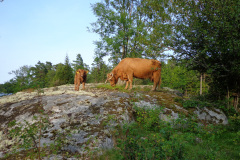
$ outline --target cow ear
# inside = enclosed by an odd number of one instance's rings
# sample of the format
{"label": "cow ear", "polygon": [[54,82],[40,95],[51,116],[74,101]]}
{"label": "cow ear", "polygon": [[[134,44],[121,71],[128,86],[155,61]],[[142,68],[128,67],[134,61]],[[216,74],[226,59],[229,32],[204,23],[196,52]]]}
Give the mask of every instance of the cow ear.
{"label": "cow ear", "polygon": [[87,70],[84,72],[88,73],[90,71]]}

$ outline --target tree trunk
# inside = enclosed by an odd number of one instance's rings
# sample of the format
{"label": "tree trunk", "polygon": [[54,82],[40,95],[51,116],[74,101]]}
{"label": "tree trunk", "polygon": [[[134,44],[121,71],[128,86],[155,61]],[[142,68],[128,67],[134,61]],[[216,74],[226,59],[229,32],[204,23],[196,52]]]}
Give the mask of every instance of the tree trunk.
{"label": "tree trunk", "polygon": [[239,99],[238,97],[239,93],[234,93],[232,94],[234,98],[233,104],[235,111],[239,113],[238,105],[239,101],[238,103]]}
{"label": "tree trunk", "polygon": [[203,78],[203,74],[201,72],[200,81],[200,95],[202,95],[202,84]]}
{"label": "tree trunk", "polygon": [[228,86],[227,89],[227,97],[228,101],[227,105],[228,111],[230,108],[230,103],[229,105],[230,99],[230,94]]}
{"label": "tree trunk", "polygon": [[[238,104],[239,103],[239,99],[238,96],[236,97],[236,107],[235,108],[237,112],[239,113]],[[239,94],[238,94],[239,95]]]}
{"label": "tree trunk", "polygon": [[122,48],[122,58],[120,59],[124,59],[125,57],[125,47],[123,43]]}

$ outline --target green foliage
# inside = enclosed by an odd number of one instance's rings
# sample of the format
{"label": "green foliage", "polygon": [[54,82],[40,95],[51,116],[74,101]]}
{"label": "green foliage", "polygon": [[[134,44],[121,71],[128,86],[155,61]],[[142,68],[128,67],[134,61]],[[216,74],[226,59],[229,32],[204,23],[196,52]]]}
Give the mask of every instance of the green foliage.
{"label": "green foliage", "polygon": [[187,95],[188,94],[190,94],[195,95],[199,93],[199,75],[196,71],[190,70],[187,69],[187,68],[173,60],[168,60],[168,62],[166,63],[162,63],[162,75],[161,73],[162,81],[162,87],[168,87],[174,89],[176,89]]}
{"label": "green foliage", "polygon": [[33,148],[33,151],[28,153],[27,157],[40,159],[40,157],[45,156],[43,152],[41,150],[40,142],[44,132],[46,131],[49,125],[48,117],[43,112],[38,116],[33,116],[33,120],[31,120],[35,123],[31,123],[25,120],[24,119],[24,124],[22,123],[16,123],[16,121],[13,121],[8,124],[8,127],[12,128],[9,132],[9,138],[13,138],[16,139],[16,143],[17,143],[14,147],[14,151],[16,152],[20,149],[29,150]]}
{"label": "green foliage", "polygon": [[141,107],[136,107],[134,108],[137,115],[136,116],[137,118],[136,119],[138,123],[142,124],[144,128],[150,131],[153,130],[159,130],[160,125],[159,114],[159,113],[163,112],[161,110],[161,108],[149,109],[146,108],[148,107],[139,108]]}
{"label": "green foliage", "polygon": [[34,89],[48,87],[56,86],[64,84],[72,84],[74,83],[74,79],[73,70],[69,62],[68,56],[66,56],[65,63],[65,64],[60,63],[56,65],[52,65],[52,63],[50,62],[43,63],[39,61],[34,67],[30,66],[23,66],[16,70],[10,73],[15,75],[15,77],[8,82],[4,83],[5,84],[0,84],[0,92],[7,93],[15,93],[19,91],[26,90],[30,88]]}
{"label": "green foliage", "polygon": [[240,130],[239,125],[240,127],[240,115],[239,114],[235,114],[231,116],[229,116],[229,120],[230,126],[229,128],[232,130],[237,131],[239,132]]}
{"label": "green foliage", "polygon": [[221,0],[210,1],[204,0],[197,1],[191,0],[178,0],[173,3],[173,7],[175,10],[176,21],[173,22],[176,28],[176,38],[174,44],[175,51],[179,58],[185,59],[190,68],[197,70],[201,73],[210,73],[212,78],[211,89],[211,93],[214,94],[216,98],[224,98],[228,91],[239,93],[240,89],[239,85],[240,79],[240,65],[239,61],[240,57],[240,41],[239,37],[240,35],[239,16],[240,12],[239,7],[239,1],[231,0],[227,1]]}
{"label": "green foliage", "polygon": [[[240,158],[239,149],[240,149],[239,142],[239,131],[233,131],[229,128],[225,126],[217,125],[216,126],[208,124],[200,125],[195,117],[188,117],[181,115],[178,119],[167,122],[161,120],[160,116],[164,109],[160,107],[155,107],[151,109],[148,107],[138,107],[134,107],[135,113],[135,121],[130,124],[125,124],[122,129],[116,134],[117,140],[117,146],[115,149],[105,152],[99,159],[162,159],[238,159]],[[239,126],[238,121],[235,126]],[[232,119],[238,119],[236,116]]]}
{"label": "green foliage", "polygon": [[90,69],[88,65],[84,63],[82,58],[81,54],[77,54],[76,59],[77,60],[74,60],[72,64],[71,64],[75,75],[75,71],[78,69],[82,69],[89,70]]}
{"label": "green foliage", "polygon": [[94,15],[97,17],[97,21],[91,24],[92,26],[91,31],[96,33],[100,35],[100,41],[95,42],[98,50],[95,54],[105,56],[110,56],[109,60],[115,65],[122,59],[126,57],[148,57],[155,58],[163,56],[161,53],[168,49],[170,36],[172,31],[172,26],[168,23],[171,19],[170,15],[167,9],[163,7],[170,8],[164,0],[158,1],[153,1],[143,0],[139,1],[133,0],[122,0],[118,1],[114,0],[105,0],[105,1],[96,3],[92,5]]}
{"label": "green foliage", "polygon": [[73,63],[72,64],[74,72],[75,71],[78,69],[85,69],[84,66],[83,60],[81,54],[77,54],[76,60],[72,62],[75,62]]}
{"label": "green foliage", "polygon": [[71,67],[68,56],[66,56],[65,59],[65,64],[60,63],[56,65],[56,71],[53,78],[52,85],[52,86],[56,86],[66,84],[73,84],[74,82],[74,74],[76,73],[73,73],[73,69]]}
{"label": "green foliage", "polygon": [[[23,65],[25,66],[23,66],[18,69],[14,71],[12,71],[8,74],[14,74],[15,76],[15,78],[11,80],[9,81],[11,82],[7,82],[5,87],[10,87],[11,89],[9,90],[14,90],[14,92],[13,93],[26,89],[30,87],[31,87],[31,75],[30,77],[31,71],[31,66]],[[9,83],[13,83],[13,85],[11,86],[9,86]]]}
{"label": "green foliage", "polygon": [[52,66],[53,67],[51,62],[41,63],[40,61],[34,66],[36,67],[32,67],[31,70],[32,84],[33,88],[43,88],[47,86],[47,77],[46,79],[48,72],[52,70]]}
{"label": "green foliage", "polygon": [[123,129],[124,137],[123,139],[118,139],[118,147],[120,150],[121,155],[117,158],[124,159],[170,159],[168,158],[175,159],[183,159],[183,154],[185,149],[183,143],[179,143],[173,136],[173,130],[170,125],[170,123],[165,123],[159,119],[159,115],[162,111],[162,108],[156,107],[154,109],[142,108],[135,107],[136,117],[136,122],[129,124],[125,125]]}
{"label": "green foliage", "polygon": [[94,62],[92,65],[93,66],[91,70],[91,75],[88,76],[88,82],[97,83],[101,83],[105,82],[106,78],[107,78],[107,74],[111,72],[111,68],[105,64],[105,63],[102,59],[102,57],[95,57]]}
{"label": "green foliage", "polygon": [[240,131],[238,131],[236,137],[234,137],[233,142],[235,145],[240,145]]}
{"label": "green foliage", "polygon": [[[192,108],[197,108],[195,107],[202,108],[206,107],[211,108],[217,108],[221,110],[230,118],[229,120],[233,122],[231,119],[232,118],[236,120],[237,120],[237,117],[233,118],[234,115],[238,114],[235,110],[231,103],[229,102],[232,100],[223,99],[225,100],[216,100],[213,98],[212,98],[211,94],[205,94],[207,95],[197,96],[191,96],[191,98],[177,97],[173,100],[176,102],[180,103],[183,107],[187,109]],[[234,128],[233,126],[232,128]]]}
{"label": "green foliage", "polygon": [[9,82],[5,82],[4,84],[0,84],[0,92],[3,93],[15,93],[16,92],[15,88],[16,84],[16,80],[15,82],[12,78]]}
{"label": "green foliage", "polygon": [[191,100],[186,100],[182,102],[183,107],[186,108],[197,108],[195,107],[201,108],[208,107],[212,107],[212,104],[208,102],[202,101],[195,99],[189,99]]}

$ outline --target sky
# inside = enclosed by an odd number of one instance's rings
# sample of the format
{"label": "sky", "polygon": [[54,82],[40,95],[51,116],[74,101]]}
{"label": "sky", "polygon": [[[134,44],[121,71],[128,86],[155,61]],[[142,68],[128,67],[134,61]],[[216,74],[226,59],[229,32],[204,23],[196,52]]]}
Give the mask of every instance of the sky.
{"label": "sky", "polygon": [[96,33],[88,32],[87,27],[91,27],[91,23],[96,22],[97,18],[93,13],[91,5],[102,1],[100,0],[5,0],[0,3],[0,84],[3,84],[15,76],[8,73],[25,65],[31,66],[35,66],[39,61],[43,63],[47,61],[51,62],[54,65],[60,63],[64,63],[67,54],[71,63],[76,59],[77,54],[81,54],[84,63],[88,64],[90,67],[93,62],[95,46],[93,42],[99,40],[99,37]]}

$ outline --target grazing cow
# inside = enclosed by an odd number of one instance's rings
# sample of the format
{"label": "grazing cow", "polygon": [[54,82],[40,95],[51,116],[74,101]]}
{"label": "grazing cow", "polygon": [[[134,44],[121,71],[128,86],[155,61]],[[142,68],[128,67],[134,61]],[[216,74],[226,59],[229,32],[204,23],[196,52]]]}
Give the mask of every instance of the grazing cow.
{"label": "grazing cow", "polygon": [[128,87],[128,84],[130,84],[130,86],[129,90],[133,89],[132,88],[132,85],[133,77],[141,79],[149,79],[154,82],[154,84],[152,90],[153,91],[155,91],[157,86],[157,84],[160,88],[161,80],[161,62],[155,60],[136,58],[125,58],[113,69],[111,73],[107,74],[107,80],[109,80],[111,85],[111,86],[115,86],[119,78],[122,80],[123,80],[127,81],[125,89],[129,88]]}
{"label": "grazing cow", "polygon": [[75,74],[74,85],[75,83],[75,91],[79,91],[79,87],[81,83],[82,85],[82,89],[85,89],[85,85],[87,77],[87,75],[88,71],[82,69],[78,69]]}

